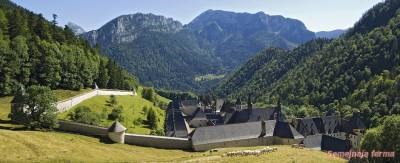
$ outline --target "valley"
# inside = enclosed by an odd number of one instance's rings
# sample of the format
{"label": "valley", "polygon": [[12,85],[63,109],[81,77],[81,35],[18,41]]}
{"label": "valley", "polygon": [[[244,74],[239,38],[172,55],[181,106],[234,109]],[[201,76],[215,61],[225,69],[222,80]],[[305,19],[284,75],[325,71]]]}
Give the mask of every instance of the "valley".
{"label": "valley", "polygon": [[[337,25],[331,31],[320,27],[323,22],[307,19],[301,14],[297,15],[280,8],[281,12],[261,10],[253,6],[253,11],[224,8],[209,9],[204,7],[184,18],[152,10],[104,11],[109,12],[98,26],[93,25],[87,30],[74,23],[73,16],[67,14],[60,17],[54,13],[50,16],[24,8],[36,5],[19,6],[27,2],[0,0],[0,143],[0,162],[201,162],[205,161],[232,162],[399,162],[400,140],[400,6],[400,0],[386,0],[374,3],[347,28]],[[383,151],[391,155],[360,158],[356,156],[333,156],[331,152],[366,152]],[[327,13],[317,10],[312,16],[316,18]],[[174,12],[180,13],[181,8],[174,6]],[[345,21],[337,19],[327,18],[331,21]]]}

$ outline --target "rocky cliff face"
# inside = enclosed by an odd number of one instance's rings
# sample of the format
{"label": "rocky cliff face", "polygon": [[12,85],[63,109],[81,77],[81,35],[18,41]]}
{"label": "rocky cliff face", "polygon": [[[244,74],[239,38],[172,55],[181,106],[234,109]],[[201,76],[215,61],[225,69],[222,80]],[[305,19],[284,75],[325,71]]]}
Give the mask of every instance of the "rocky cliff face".
{"label": "rocky cliff face", "polygon": [[215,49],[215,55],[221,58],[228,69],[234,69],[245,61],[251,56],[263,49],[267,47],[278,47],[286,49],[290,49],[302,43],[315,38],[314,32],[309,31],[301,21],[294,19],[286,18],[282,16],[273,16],[260,12],[254,14],[246,13],[239,13],[217,10],[208,10],[197,17],[185,27],[192,31],[203,48]]}
{"label": "rocky cliff face", "polygon": [[[315,37],[314,33],[307,30],[302,22],[294,19],[285,18],[281,16],[271,16],[261,12],[255,14],[230,12],[217,10],[208,10],[197,17],[190,23],[184,26],[176,20],[152,14],[141,14],[123,15],[112,20],[99,29],[82,34],[92,45],[100,45],[103,51],[132,73],[138,76],[142,83],[162,88],[186,90],[200,90],[203,86],[194,80],[194,77],[209,74],[225,74],[236,68],[257,52],[268,47],[280,47],[286,49],[290,49]],[[205,87],[210,87],[210,81]]]}
{"label": "rocky cliff face", "polygon": [[170,18],[166,18],[162,16],[158,16],[153,14],[147,14],[137,13],[139,14],[123,15],[118,17],[109,22],[103,26],[98,30],[91,31],[82,35],[91,42],[89,43],[95,44],[99,43],[101,45],[106,46],[110,44],[131,42],[138,38],[141,34],[149,32],[171,33],[175,33],[179,31],[183,28],[181,23]]}

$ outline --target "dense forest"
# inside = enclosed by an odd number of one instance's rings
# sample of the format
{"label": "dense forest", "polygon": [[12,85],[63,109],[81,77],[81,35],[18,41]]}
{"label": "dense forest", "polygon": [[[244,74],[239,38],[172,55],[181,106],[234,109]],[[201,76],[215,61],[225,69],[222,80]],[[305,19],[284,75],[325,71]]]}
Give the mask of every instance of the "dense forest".
{"label": "dense forest", "polygon": [[100,54],[98,48],[91,48],[86,41],[75,36],[73,32],[67,27],[62,28],[57,25],[57,15],[53,15],[53,21],[48,21],[40,14],[33,13],[7,0],[0,0],[0,96],[11,95],[20,84],[27,86],[34,85],[39,85],[48,86],[53,89],[72,89],[76,90],[86,87],[92,87],[96,82],[100,88],[106,88],[131,89],[138,86],[136,78],[125,71],[121,68],[113,61]]}
{"label": "dense forest", "polygon": [[[158,15],[141,13],[122,15],[105,24],[101,28],[81,34],[83,38],[87,39],[92,45],[100,45],[102,51],[116,61],[128,71],[136,75],[142,84],[148,86],[153,86],[159,89],[170,89],[184,91],[207,92],[211,86],[215,86],[226,73],[235,69],[257,52],[267,47],[278,47],[289,49],[315,38],[314,32],[308,30],[301,21],[277,15],[270,15],[260,12],[254,14],[246,13],[239,13],[217,10],[207,10],[185,25],[173,19]],[[207,78],[207,76],[218,76],[221,78]],[[204,80],[196,80],[200,77]]]}
{"label": "dense forest", "polygon": [[314,40],[291,51],[287,51],[279,49],[268,49],[249,61],[241,68],[218,87],[216,93],[221,96],[228,95],[232,98],[241,97],[249,93],[257,94],[257,102],[262,104],[275,103],[279,100],[291,109],[286,110],[287,114],[298,117],[320,115],[329,109],[333,108],[343,116],[347,116],[356,111],[360,111],[367,125],[374,126],[378,124],[380,118],[388,115],[400,113],[400,55],[399,51],[400,25],[400,2],[395,0],[388,0],[376,5],[365,14],[345,36],[332,40]]}

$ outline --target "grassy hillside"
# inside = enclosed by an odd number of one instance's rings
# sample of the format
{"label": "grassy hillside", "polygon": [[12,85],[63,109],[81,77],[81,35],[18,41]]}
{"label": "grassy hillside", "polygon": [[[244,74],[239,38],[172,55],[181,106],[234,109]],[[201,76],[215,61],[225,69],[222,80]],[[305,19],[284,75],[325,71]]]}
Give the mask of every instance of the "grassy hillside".
{"label": "grassy hillside", "polygon": [[[120,144],[109,144],[101,142],[96,138],[72,134],[55,132],[20,131],[0,130],[0,142],[8,142],[0,144],[0,162],[20,162],[24,161],[35,162],[139,162],[160,162],[183,161],[195,161],[200,162],[205,161],[230,162],[296,162],[345,162],[345,160],[329,156],[324,152],[305,149],[296,149],[286,146],[277,146],[279,151],[267,154],[257,157],[253,156],[239,157],[222,157],[222,154],[231,151],[248,149],[250,148],[234,148],[220,149],[218,152],[210,154],[209,152],[192,152],[177,150],[168,150],[151,148]],[[263,147],[251,147],[250,149],[259,148]]]}
{"label": "grassy hillside", "polygon": [[92,89],[88,89],[90,88],[86,89],[82,89],[78,91],[70,90],[61,90],[63,89],[53,90],[53,91],[55,95],[59,101],[62,100],[64,100],[78,95],[81,94],[92,91]]}
{"label": "grassy hillside", "polygon": [[[11,96],[7,96],[5,97],[0,97],[0,120],[7,120],[8,118],[8,114],[9,114],[11,110],[11,106],[10,102],[12,101],[13,97]],[[83,93],[88,92],[92,89],[82,89],[78,91],[68,90],[64,90],[58,89],[60,90],[53,90],[54,93],[58,100],[62,100],[70,98]]]}
{"label": "grassy hillside", "polygon": [[[152,107],[156,110],[159,115],[159,120],[161,128],[164,124],[165,112],[158,107],[153,105],[153,103],[149,101],[144,99],[139,95],[135,96],[116,96],[119,105],[122,105],[124,110],[122,114],[125,119],[121,122],[128,130],[126,131],[132,133],[145,134],[149,134],[150,130],[144,125],[134,125],[134,121],[139,118],[146,119],[146,117],[143,112],[143,107],[145,106],[148,108]],[[104,114],[105,111],[107,115],[111,112],[111,108],[106,106],[108,100],[110,96],[97,96],[90,99],[84,101],[73,108],[67,111],[60,114],[58,118],[65,119],[69,119],[68,114],[78,107],[81,106],[87,106],[93,111],[99,114]],[[114,121],[103,118],[100,125],[106,127],[110,126]],[[167,99],[163,99],[161,100],[167,101]]]}

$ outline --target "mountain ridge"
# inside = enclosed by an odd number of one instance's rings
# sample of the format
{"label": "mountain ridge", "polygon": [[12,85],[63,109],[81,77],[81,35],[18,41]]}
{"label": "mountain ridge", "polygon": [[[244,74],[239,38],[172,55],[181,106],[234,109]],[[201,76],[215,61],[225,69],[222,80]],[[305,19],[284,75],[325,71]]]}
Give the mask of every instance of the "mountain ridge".
{"label": "mountain ridge", "polygon": [[[110,21],[97,30],[90,31],[81,35],[94,46],[99,45],[103,52],[110,56],[122,65],[130,72],[138,76],[142,83],[161,88],[184,90],[204,90],[209,84],[214,85],[218,80],[207,82],[207,86],[194,80],[196,76],[211,74],[224,74],[234,69],[248,59],[249,56],[267,47],[280,47],[290,49],[307,40],[315,38],[315,34],[307,30],[304,24],[300,21],[279,16],[270,16],[260,12],[254,14],[229,12],[220,10],[208,10],[194,19],[193,22],[184,25],[178,21],[160,15],[139,13],[135,14],[122,15]],[[224,14],[233,19],[232,24],[227,24],[223,20]],[[207,20],[209,14],[222,16],[222,18]],[[253,27],[249,26],[252,20],[257,20],[258,24]],[[240,20],[250,18],[249,22],[243,25]],[[147,65],[161,65],[158,67],[150,67]],[[308,36],[305,38],[301,38],[302,33]],[[142,56],[147,56],[150,60],[145,60]],[[285,26],[285,22],[292,25]],[[279,25],[272,25],[278,23],[283,23]],[[169,61],[173,59],[178,61]],[[168,79],[160,79],[165,77]]]}

